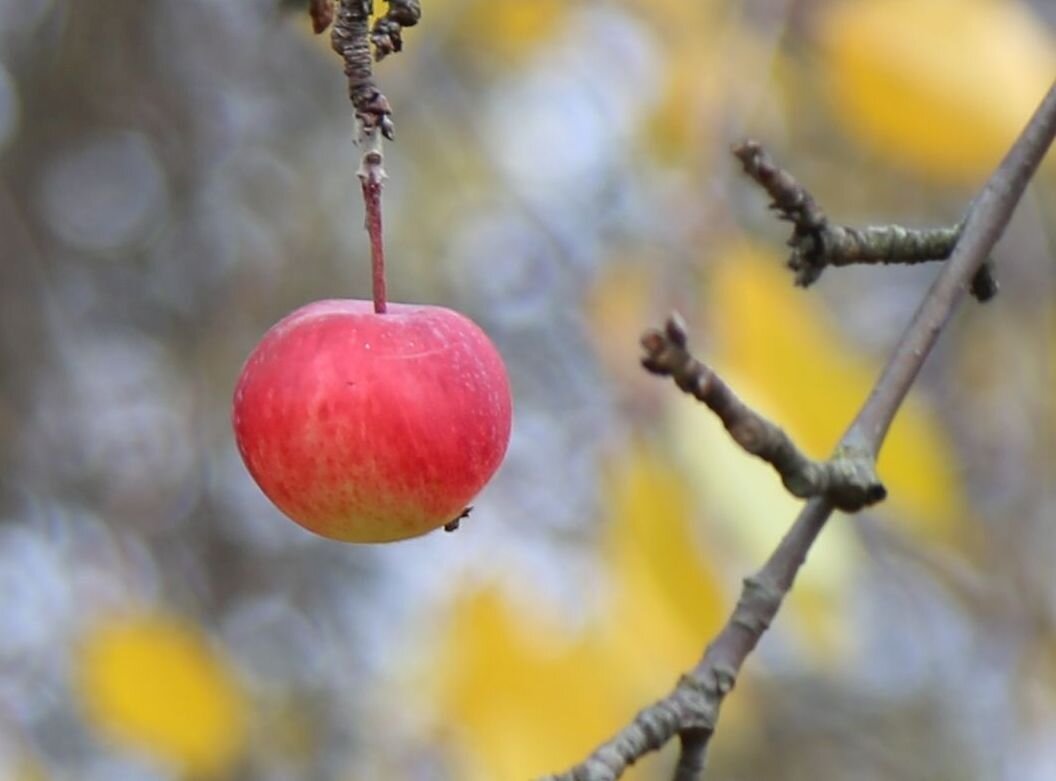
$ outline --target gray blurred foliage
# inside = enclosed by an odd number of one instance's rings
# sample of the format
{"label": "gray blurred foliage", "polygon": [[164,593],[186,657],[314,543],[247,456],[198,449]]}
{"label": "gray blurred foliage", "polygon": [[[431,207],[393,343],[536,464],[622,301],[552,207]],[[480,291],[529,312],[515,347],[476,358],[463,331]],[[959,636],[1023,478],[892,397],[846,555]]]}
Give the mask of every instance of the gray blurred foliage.
{"label": "gray blurred foliage", "polygon": [[[0,563],[0,728],[10,734],[10,752],[30,747],[46,766],[82,778],[161,778],[134,761],[109,757],[76,717],[66,672],[77,630],[112,608],[156,603],[197,618],[228,647],[266,719],[292,709],[313,739],[312,750],[284,758],[281,744],[260,740],[244,771],[245,778],[338,778],[355,752],[368,718],[361,698],[396,631],[416,609],[406,597],[445,577],[442,556],[472,556],[473,532],[410,544],[403,555],[339,546],[315,538],[281,518],[249,480],[232,444],[228,421],[229,395],[242,360],[267,326],[291,309],[314,298],[367,295],[370,283],[355,172],[354,128],[337,61],[271,1],[54,2],[0,3],[0,237]],[[494,542],[520,527],[528,548],[553,534],[581,536],[594,503],[594,447],[608,417],[596,370],[581,362],[585,347],[576,316],[566,314],[597,260],[596,238],[567,224],[540,231],[542,216],[493,194],[494,183],[460,177],[458,155],[446,153],[459,102],[470,100],[442,46],[426,45],[388,71],[385,88],[400,109],[400,144],[392,149],[386,205],[393,297],[455,305],[483,323],[511,359],[520,421],[504,477],[476,510]],[[511,105],[483,91],[484,111],[500,124]],[[572,476],[562,495],[536,488]],[[556,262],[558,240],[576,262]]]}
{"label": "gray blurred foliage", "polygon": [[[361,223],[352,119],[338,62],[273,0],[0,0],[0,766],[27,750],[59,778],[162,781],[167,771],[99,742],[73,707],[67,666],[79,629],[120,606],[160,604],[199,620],[229,652],[255,701],[254,740],[238,779],[345,779],[361,754],[387,753],[408,779],[458,778],[442,746],[404,744],[401,708],[378,704],[376,686],[413,643],[453,573],[469,568],[544,595],[576,621],[590,607],[601,453],[621,446],[642,409],[626,400],[596,358],[581,303],[599,269],[615,257],[643,256],[656,279],[657,312],[692,299],[685,282],[707,272],[707,230],[735,221],[775,238],[756,193],[723,162],[716,171],[657,166],[647,173],[633,153],[663,65],[663,40],[642,15],[615,3],[582,3],[555,29],[545,57],[507,69],[452,41],[457,11],[426,19],[381,73],[397,121],[385,204],[393,299],[441,303],[467,312],[490,332],[509,362],[518,410],[509,461],[462,530],[394,547],[363,549],[320,541],[281,518],[246,476],[228,432],[229,394],[242,361],[266,327],[312,298],[368,296],[368,253]],[[758,742],[717,751],[715,778],[1040,779],[1056,777],[1052,683],[1025,669],[1043,635],[1053,650],[1054,452],[1049,355],[1054,293],[1052,187],[1020,215],[1002,250],[1000,299],[949,338],[923,382],[953,434],[988,550],[987,569],[961,577],[863,530],[875,554],[856,599],[865,652],[851,671],[818,671],[789,663],[780,639],[764,650],[768,672],[753,695],[777,703],[755,730]],[[846,165],[869,166],[829,136],[831,120],[806,110],[782,153],[825,204],[836,191],[847,222],[865,215],[947,222],[968,194],[927,191],[870,168],[848,192]],[[933,270],[833,273],[818,292],[868,353],[882,353]],[[282,742],[273,731],[291,712],[310,739]],[[778,13],[754,3],[751,10],[765,28]]]}

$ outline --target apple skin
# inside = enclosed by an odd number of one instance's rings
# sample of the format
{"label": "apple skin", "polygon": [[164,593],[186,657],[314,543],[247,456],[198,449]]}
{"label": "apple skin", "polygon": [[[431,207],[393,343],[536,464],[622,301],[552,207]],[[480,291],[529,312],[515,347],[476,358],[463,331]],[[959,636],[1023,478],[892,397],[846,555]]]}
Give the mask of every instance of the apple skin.
{"label": "apple skin", "polygon": [[300,308],[272,327],[247,359],[234,392],[233,425],[237,444],[248,470],[269,499],[296,523],[324,537],[351,542],[386,542],[418,536],[456,519],[499,468],[507,449],[511,425],[511,394],[503,359],[483,331],[464,315],[438,306],[389,304],[387,313],[375,314],[371,301],[326,299]]}

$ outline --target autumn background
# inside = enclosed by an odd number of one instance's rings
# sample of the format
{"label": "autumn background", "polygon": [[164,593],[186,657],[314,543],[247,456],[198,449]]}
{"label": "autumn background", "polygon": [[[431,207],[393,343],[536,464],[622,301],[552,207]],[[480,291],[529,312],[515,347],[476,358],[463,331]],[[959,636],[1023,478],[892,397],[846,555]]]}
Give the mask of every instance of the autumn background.
{"label": "autumn background", "polygon": [[[697,352],[817,457],[832,447],[937,269],[832,270],[810,291],[795,289],[782,265],[785,232],[726,151],[745,134],[760,139],[805,182],[837,221],[952,225],[1056,75],[1056,7],[1048,0],[900,0],[733,2],[714,0],[424,0],[423,24],[407,33],[407,51],[381,65],[380,81],[396,111],[385,203],[392,298],[454,306],[478,320],[505,354],[515,391],[515,428],[507,462],[460,531],[377,548],[319,540],[280,517],[244,472],[229,431],[229,395],[242,361],[265,328],[312,298],[370,296],[350,103],[338,60],[310,31],[299,4],[265,0],[0,1],[0,779],[15,781],[517,780],[568,766],[674,683],[730,611],[741,578],[759,564],[797,511],[770,468],[738,451],[706,409],[637,368],[637,334],[677,307],[690,323]],[[903,411],[879,465],[891,498],[874,510],[830,524],[781,616],[723,710],[709,779],[1054,779],[1056,763],[1056,167],[1050,159],[997,251],[1002,292],[993,303],[962,308]],[[672,747],[634,769],[638,781],[668,778]]]}

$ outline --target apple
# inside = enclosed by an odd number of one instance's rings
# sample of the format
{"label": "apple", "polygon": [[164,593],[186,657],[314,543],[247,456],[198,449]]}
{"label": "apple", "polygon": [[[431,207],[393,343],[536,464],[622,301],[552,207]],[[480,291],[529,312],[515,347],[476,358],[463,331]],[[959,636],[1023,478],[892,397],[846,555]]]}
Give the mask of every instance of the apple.
{"label": "apple", "polygon": [[455,522],[500,466],[508,446],[511,424],[511,393],[503,360],[484,332],[467,317],[443,307],[392,303],[380,314],[369,300],[324,300],[301,307],[271,328],[246,360],[234,393],[233,425],[239,451],[251,475],[271,501],[295,522],[322,536],[349,542],[385,542],[413,537]]}

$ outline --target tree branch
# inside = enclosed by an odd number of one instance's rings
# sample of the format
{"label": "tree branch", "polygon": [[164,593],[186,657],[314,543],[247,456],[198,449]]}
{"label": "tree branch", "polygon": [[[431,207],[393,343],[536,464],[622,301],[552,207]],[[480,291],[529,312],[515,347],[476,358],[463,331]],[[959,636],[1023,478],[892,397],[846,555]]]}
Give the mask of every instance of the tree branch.
{"label": "tree branch", "polygon": [[389,102],[375,84],[373,80],[369,22],[374,0],[338,0],[338,8],[331,32],[331,46],[344,60],[344,69],[349,85],[349,94],[365,136],[378,128],[386,138],[392,139],[394,132]]}
{"label": "tree branch", "polygon": [[390,103],[374,83],[370,44],[374,45],[375,58],[379,61],[389,54],[403,50],[402,28],[417,25],[421,15],[420,0],[388,0],[388,10],[369,30],[369,21],[374,5],[373,0],[338,0],[337,15],[334,19],[334,0],[309,0],[309,11],[315,32],[320,33],[332,22],[331,47],[342,57],[350,95],[359,125],[360,139],[365,148],[357,174],[361,181],[365,210],[365,226],[371,243],[373,304],[375,313],[384,314],[387,310],[382,223],[382,197],[383,182],[386,177],[382,147],[382,136],[391,140],[394,134]]}
{"label": "tree branch", "polygon": [[930,351],[973,277],[987,260],[992,249],[1005,230],[1014,210],[1056,135],[1056,83],[1054,83],[1026,127],[969,209],[957,246],[908,326],[865,404],[842,440],[854,444],[861,441],[874,455],[879,448],[896,413]]}
{"label": "tree branch", "polygon": [[[732,151],[741,162],[746,174],[768,191],[772,199],[771,207],[784,219],[793,223],[793,232],[787,244],[793,249],[786,264],[794,271],[797,284],[806,288],[818,280],[825,267],[858,264],[909,264],[948,259],[957,242],[962,226],[926,229],[912,229],[897,225],[856,228],[833,224],[809,192],[791,173],[777,165],[757,141],[747,140],[735,146]],[[972,294],[983,303],[997,294],[998,286],[988,263],[973,277]]]}
{"label": "tree branch", "polygon": [[647,331],[641,339],[646,354],[642,361],[644,368],[655,374],[672,377],[679,388],[706,404],[720,419],[734,440],[746,451],[770,463],[779,474],[787,490],[799,499],[825,495],[839,510],[854,512],[886,498],[886,490],[877,476],[873,457],[844,448],[831,460],[819,462],[808,457],[797,447],[783,430],[747,406],[716,373],[689,354],[686,329],[680,317],[672,314],[664,328]]}
{"label": "tree branch", "polygon": [[[730,618],[693,670],[682,677],[670,694],[639,712],[630,724],[596,750],[583,763],[562,774],[546,777],[551,781],[614,781],[641,756],[658,748],[677,735],[682,738],[682,751],[675,774],[675,781],[695,781],[702,773],[707,747],[713,733],[723,699],[733,687],[743,663],[775,617],[809,551],[835,507],[824,497],[809,500],[775,551],[756,575],[746,579],[738,602]],[[954,251],[903,334],[871,394],[836,448],[856,448],[875,456],[898,409],[945,324],[1007,226],[1011,214],[1056,135],[1056,88],[1054,84],[1007,155],[970,207]]]}

